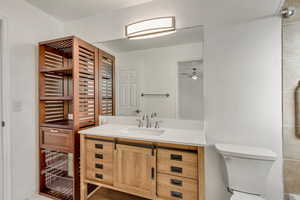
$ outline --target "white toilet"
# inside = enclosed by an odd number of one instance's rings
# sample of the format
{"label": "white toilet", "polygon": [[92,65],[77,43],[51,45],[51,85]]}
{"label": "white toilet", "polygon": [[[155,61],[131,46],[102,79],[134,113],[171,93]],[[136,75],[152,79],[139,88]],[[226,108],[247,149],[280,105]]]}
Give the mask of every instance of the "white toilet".
{"label": "white toilet", "polygon": [[262,148],[235,145],[227,144],[216,144],[215,146],[217,150],[222,156],[225,162],[227,179],[227,185],[228,189],[232,194],[231,200],[265,200],[264,195],[266,191],[266,183],[269,172],[273,164],[276,159],[276,154],[270,150]]}

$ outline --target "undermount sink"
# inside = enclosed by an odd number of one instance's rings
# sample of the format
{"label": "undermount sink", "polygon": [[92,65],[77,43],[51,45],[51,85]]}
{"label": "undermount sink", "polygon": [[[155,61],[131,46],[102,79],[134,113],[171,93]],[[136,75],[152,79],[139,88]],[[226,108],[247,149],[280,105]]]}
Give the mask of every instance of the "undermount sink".
{"label": "undermount sink", "polygon": [[148,135],[159,136],[163,134],[166,131],[162,129],[148,128],[142,128],[134,127],[131,127],[127,128],[122,130],[122,131],[129,134],[139,134]]}

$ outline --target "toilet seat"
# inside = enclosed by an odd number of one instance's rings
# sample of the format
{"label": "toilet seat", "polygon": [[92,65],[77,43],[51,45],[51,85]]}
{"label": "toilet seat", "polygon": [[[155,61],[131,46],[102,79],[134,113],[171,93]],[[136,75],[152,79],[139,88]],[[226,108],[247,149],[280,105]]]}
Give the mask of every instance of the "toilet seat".
{"label": "toilet seat", "polygon": [[233,196],[232,194],[231,200],[266,200],[260,196],[249,194],[244,193],[235,191],[233,191]]}

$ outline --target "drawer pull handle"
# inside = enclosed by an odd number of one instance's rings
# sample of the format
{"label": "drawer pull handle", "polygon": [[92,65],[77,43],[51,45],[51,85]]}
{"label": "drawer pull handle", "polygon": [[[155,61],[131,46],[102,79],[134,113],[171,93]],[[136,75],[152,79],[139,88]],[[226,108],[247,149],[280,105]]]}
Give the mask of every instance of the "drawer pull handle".
{"label": "drawer pull handle", "polygon": [[171,196],[173,197],[182,199],[183,198],[183,194],[181,192],[171,191]]}
{"label": "drawer pull handle", "polygon": [[103,149],[103,144],[95,144],[95,148],[98,149]]}
{"label": "drawer pull handle", "polygon": [[100,164],[96,163],[95,166],[95,168],[99,169],[103,169],[103,164]]}
{"label": "drawer pull handle", "polygon": [[171,166],[171,172],[180,173],[182,173],[182,168],[181,167],[177,167]]}
{"label": "drawer pull handle", "polygon": [[60,131],[53,129],[51,129],[50,132],[54,133],[58,133]]}
{"label": "drawer pull handle", "polygon": [[95,158],[102,159],[103,159],[103,154],[95,154]]}
{"label": "drawer pull handle", "polygon": [[171,153],[170,158],[171,160],[182,161],[182,155],[172,154]]}
{"label": "drawer pull handle", "polygon": [[96,172],[95,177],[99,179],[103,179],[103,175],[101,174],[97,174]]}
{"label": "drawer pull handle", "polygon": [[182,186],[182,181],[180,180],[175,179],[171,179],[170,183],[171,181],[171,184],[178,186]]}

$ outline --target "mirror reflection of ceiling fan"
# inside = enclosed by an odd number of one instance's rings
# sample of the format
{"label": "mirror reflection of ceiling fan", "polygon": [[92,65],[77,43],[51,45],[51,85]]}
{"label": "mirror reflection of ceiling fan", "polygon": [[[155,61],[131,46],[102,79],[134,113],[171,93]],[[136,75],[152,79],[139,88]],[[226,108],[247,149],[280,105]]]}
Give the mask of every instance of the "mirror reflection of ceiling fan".
{"label": "mirror reflection of ceiling fan", "polygon": [[197,72],[197,68],[192,68],[192,71],[189,73],[178,73],[181,75],[185,76],[189,78],[192,78],[193,80],[197,80],[201,78],[202,77],[202,73],[200,71],[199,73],[199,69]]}

